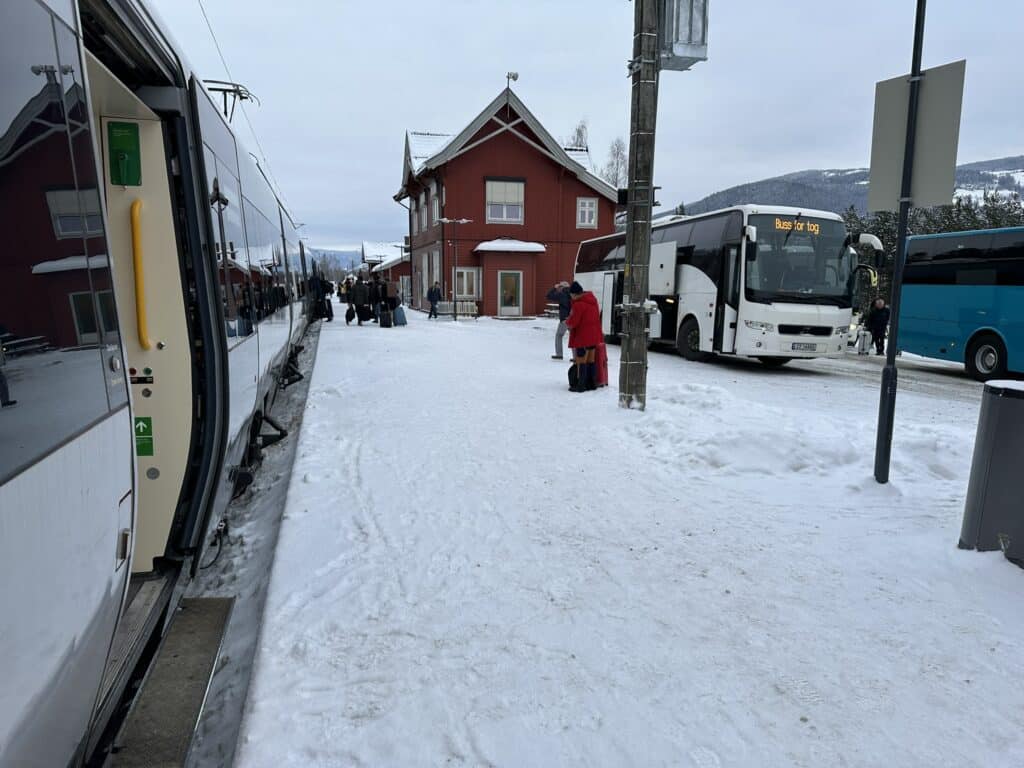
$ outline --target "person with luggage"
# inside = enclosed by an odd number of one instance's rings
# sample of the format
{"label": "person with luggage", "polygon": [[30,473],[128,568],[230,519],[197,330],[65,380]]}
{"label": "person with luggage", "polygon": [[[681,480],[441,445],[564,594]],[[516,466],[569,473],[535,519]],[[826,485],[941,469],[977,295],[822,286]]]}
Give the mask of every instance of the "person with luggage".
{"label": "person with luggage", "polygon": [[439,282],[435,282],[433,286],[428,290],[426,298],[430,304],[430,311],[428,315],[428,319],[432,318],[436,319],[438,318],[437,307],[442,298],[442,292]]}
{"label": "person with luggage", "polygon": [[360,274],[351,290],[352,304],[359,327],[365,321],[371,319],[372,313],[370,306],[370,290]]}
{"label": "person with luggage", "polygon": [[369,294],[369,301],[373,317],[371,321],[379,323],[381,298],[381,286],[379,274],[374,274],[368,286]]}
{"label": "person with luggage", "polygon": [[601,325],[599,304],[594,293],[584,290],[578,282],[574,281],[569,288],[569,292],[572,305],[570,314],[565,321],[569,331],[569,346],[575,351],[574,362],[576,374],[576,387],[570,387],[571,391],[582,392],[597,388],[596,347],[604,341]]}
{"label": "person with luggage", "polygon": [[569,282],[561,281],[553,286],[546,295],[547,301],[557,303],[559,308],[559,324],[555,336],[555,353],[551,357],[555,360],[563,360],[563,339],[567,329],[565,322],[571,312],[572,302],[569,292]]}
{"label": "person with luggage", "polygon": [[885,337],[890,318],[891,312],[884,299],[880,297],[875,300],[871,309],[868,315],[866,323],[876,350],[876,354],[880,356],[884,354],[885,350]]}

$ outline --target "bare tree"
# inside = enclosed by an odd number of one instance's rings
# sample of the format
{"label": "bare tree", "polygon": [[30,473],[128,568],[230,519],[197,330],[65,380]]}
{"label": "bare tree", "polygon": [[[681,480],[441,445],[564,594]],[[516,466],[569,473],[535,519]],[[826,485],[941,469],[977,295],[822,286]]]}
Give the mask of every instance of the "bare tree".
{"label": "bare tree", "polygon": [[569,137],[564,140],[563,146],[577,148],[588,148],[588,127],[586,119],[581,119],[575,127]]}
{"label": "bare tree", "polygon": [[601,175],[608,183],[617,188],[624,188],[627,182],[628,168],[628,157],[627,150],[624,140],[618,136],[612,143],[609,149],[608,159],[601,171]]}

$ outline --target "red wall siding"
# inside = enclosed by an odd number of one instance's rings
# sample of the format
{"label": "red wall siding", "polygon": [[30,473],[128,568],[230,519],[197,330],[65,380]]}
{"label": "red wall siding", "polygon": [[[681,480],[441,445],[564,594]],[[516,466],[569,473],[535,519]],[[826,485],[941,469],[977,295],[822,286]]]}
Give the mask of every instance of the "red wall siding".
{"label": "red wall siding", "polygon": [[[492,315],[497,313],[497,271],[503,266],[524,271],[524,314],[538,314],[544,310],[547,290],[558,280],[571,280],[579,241],[614,232],[615,204],[579,180],[569,171],[539,150],[510,133],[505,132],[455,158],[437,172],[445,188],[445,203],[442,216],[472,219],[470,224],[444,226],[443,266],[445,295],[450,297],[455,239],[458,243],[459,266],[485,266],[482,282],[482,313]],[[523,225],[486,223],[486,179],[495,177],[521,178],[525,181],[524,220]],[[502,237],[545,244],[547,251],[541,254],[487,253],[482,260],[472,258],[473,249],[480,243]],[[578,197],[598,198],[598,229],[576,229],[576,201]],[[420,254],[440,248],[442,226],[429,227],[412,238],[415,263],[419,263]],[[498,127],[492,122],[478,133],[480,138]],[[418,196],[420,188],[410,187],[410,195]]]}

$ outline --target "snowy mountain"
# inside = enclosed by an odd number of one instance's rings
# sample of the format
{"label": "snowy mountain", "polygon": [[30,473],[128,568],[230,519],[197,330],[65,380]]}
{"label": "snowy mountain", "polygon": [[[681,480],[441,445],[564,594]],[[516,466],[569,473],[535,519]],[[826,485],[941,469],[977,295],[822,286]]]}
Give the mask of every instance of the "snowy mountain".
{"label": "snowy mountain", "polygon": [[[868,168],[850,169],[806,170],[733,187],[710,195],[698,201],[684,205],[688,214],[700,213],[746,202],[758,202],[816,208],[841,212],[852,206],[863,212],[867,207]],[[1004,194],[1024,194],[1024,155],[960,165],[956,170],[955,195],[959,197],[973,197],[980,201],[985,192],[995,191]]]}
{"label": "snowy mountain", "polygon": [[349,272],[357,268],[361,260],[361,252],[357,250],[333,250],[316,248],[311,250],[318,264],[322,265],[333,279],[342,277]]}

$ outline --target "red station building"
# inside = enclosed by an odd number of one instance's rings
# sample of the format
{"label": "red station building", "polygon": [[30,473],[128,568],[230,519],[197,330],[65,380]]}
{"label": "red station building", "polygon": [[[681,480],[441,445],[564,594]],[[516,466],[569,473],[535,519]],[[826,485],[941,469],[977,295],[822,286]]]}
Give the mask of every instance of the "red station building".
{"label": "red station building", "polygon": [[[546,293],[556,281],[571,280],[579,242],[613,232],[618,191],[590,171],[587,148],[563,148],[509,88],[505,89],[458,135],[411,131],[406,134],[402,186],[394,199],[408,202],[410,231],[413,307],[424,308],[427,289],[436,281],[441,283],[444,298],[475,302],[481,315],[512,317],[541,314],[547,304]],[[470,223],[446,223],[440,220],[468,219]]]}

